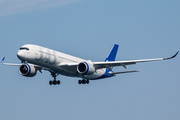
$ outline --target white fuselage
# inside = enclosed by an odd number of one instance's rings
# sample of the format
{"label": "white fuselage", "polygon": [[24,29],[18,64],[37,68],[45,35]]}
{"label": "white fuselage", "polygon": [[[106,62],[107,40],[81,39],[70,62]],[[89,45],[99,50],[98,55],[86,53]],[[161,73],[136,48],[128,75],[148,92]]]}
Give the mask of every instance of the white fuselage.
{"label": "white fuselage", "polygon": [[[72,67],[64,68],[58,66],[62,65],[66,65],[68,63],[78,63],[88,61],[77,57],[76,57],[66,54],[47,48],[36,45],[29,44],[27,45],[22,46],[22,48],[27,48],[30,50],[19,50],[17,54],[18,58],[22,61],[26,61],[29,63],[41,66],[42,67],[46,68],[55,72],[66,76],[77,77],[82,77],[82,75],[77,72],[78,71],[70,68]],[[103,75],[106,71],[106,69],[104,67],[103,69],[99,69],[94,72],[94,74],[90,75],[85,75],[84,77],[87,79],[97,79],[103,76]]]}

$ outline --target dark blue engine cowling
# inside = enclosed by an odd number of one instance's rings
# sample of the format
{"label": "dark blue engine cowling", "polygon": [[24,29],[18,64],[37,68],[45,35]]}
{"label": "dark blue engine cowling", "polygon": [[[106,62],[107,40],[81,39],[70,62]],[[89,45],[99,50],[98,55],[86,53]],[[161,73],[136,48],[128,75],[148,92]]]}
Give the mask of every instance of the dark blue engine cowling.
{"label": "dark blue engine cowling", "polygon": [[24,76],[28,77],[32,77],[36,75],[37,71],[35,67],[33,65],[25,64],[23,65],[21,65],[19,69],[19,73]]}
{"label": "dark blue engine cowling", "polygon": [[92,75],[95,71],[95,69],[92,62],[83,62],[79,63],[77,67],[77,71],[81,74],[88,75]]}

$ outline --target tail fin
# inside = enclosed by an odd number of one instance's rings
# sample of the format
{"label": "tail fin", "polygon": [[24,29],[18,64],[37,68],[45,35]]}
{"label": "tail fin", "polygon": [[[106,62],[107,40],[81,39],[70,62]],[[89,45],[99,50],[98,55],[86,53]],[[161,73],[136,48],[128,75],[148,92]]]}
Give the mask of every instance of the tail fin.
{"label": "tail fin", "polygon": [[119,45],[115,44],[114,45],[112,49],[109,54],[105,60],[105,62],[108,61],[115,61],[116,56]]}

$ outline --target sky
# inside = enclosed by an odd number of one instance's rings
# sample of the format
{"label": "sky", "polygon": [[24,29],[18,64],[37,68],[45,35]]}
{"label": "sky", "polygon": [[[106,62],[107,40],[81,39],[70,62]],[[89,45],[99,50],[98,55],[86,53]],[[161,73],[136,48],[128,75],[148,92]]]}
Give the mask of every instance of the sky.
{"label": "sky", "polygon": [[[119,44],[119,49],[117,55],[116,60],[132,60],[153,58],[170,57],[180,50],[180,1],[176,0],[135,0],[128,0],[124,1],[116,0],[43,0],[0,0],[0,57],[6,57],[5,62],[16,63],[21,63],[17,56],[17,52],[20,47],[25,44],[34,44],[46,47],[88,60],[97,61],[104,61],[114,44]],[[40,71],[35,77],[30,78],[19,75],[19,67],[15,66],[8,66],[0,65],[1,74],[0,85],[0,120],[38,120],[40,119],[47,120],[51,119],[56,120],[112,120],[166,120],[179,120],[180,118],[180,64],[180,54],[177,57],[171,60],[143,63],[127,66],[129,70],[141,70],[141,72],[133,73],[121,74],[114,77],[101,80],[90,81],[90,84],[80,85],[78,83],[79,78],[68,77],[60,75],[56,78],[62,82],[59,86],[50,86],[49,81],[53,79],[48,71],[44,71],[41,75]],[[113,68],[114,72],[127,71],[122,66]]]}

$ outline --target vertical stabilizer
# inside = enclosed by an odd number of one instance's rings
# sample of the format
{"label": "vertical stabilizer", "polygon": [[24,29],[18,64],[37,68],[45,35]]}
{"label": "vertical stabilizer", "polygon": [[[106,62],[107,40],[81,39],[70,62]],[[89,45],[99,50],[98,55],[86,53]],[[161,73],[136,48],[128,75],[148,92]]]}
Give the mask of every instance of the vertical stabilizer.
{"label": "vertical stabilizer", "polygon": [[105,62],[108,61],[115,61],[116,56],[119,45],[115,44],[109,54],[105,60]]}

